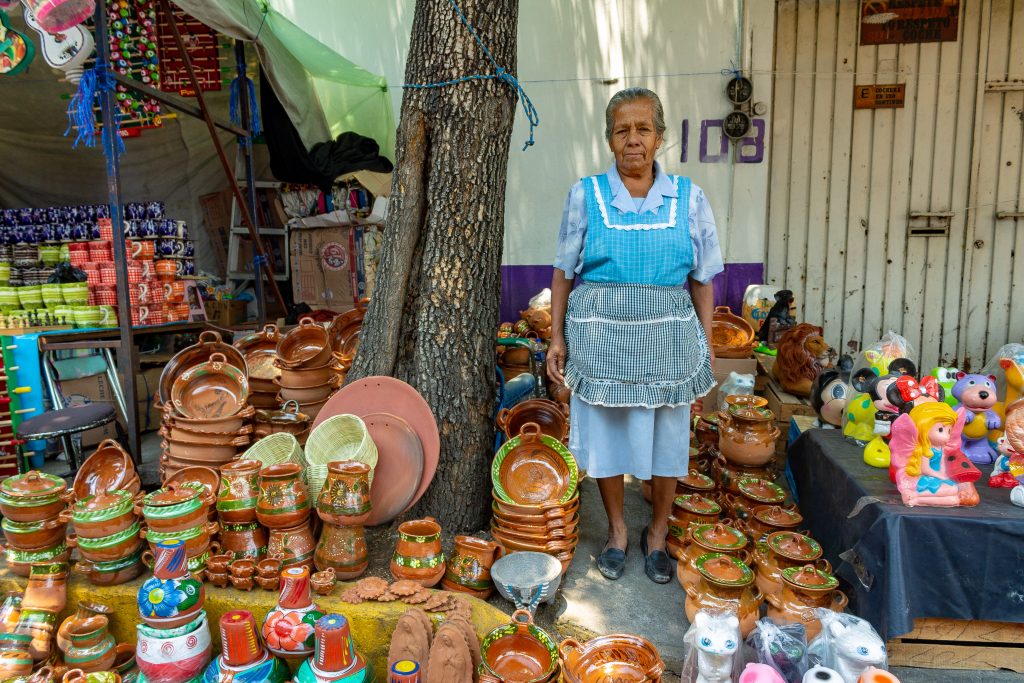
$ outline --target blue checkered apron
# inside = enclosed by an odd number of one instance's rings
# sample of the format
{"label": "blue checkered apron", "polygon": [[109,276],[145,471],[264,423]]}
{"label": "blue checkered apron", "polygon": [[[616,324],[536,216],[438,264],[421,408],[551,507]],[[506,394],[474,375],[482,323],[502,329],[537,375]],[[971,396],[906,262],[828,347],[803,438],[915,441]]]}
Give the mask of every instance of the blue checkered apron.
{"label": "blue checkered apron", "polygon": [[689,180],[674,176],[678,195],[665,202],[659,211],[624,213],[612,206],[606,175],[585,179],[588,224],[581,275],[583,280],[569,297],[564,330],[567,344],[566,382],[575,395],[588,403],[601,406],[653,408],[688,404],[705,395],[715,385],[708,342],[687,290],[682,285],[695,263],[688,216]]}

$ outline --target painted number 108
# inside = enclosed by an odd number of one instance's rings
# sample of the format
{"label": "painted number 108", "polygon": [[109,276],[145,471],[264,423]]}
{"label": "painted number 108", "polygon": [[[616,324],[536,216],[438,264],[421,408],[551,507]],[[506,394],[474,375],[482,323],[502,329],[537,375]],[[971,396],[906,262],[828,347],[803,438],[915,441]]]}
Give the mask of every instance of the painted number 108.
{"label": "painted number 108", "polygon": [[[698,159],[700,163],[727,163],[730,159],[730,154],[734,154],[735,163],[762,163],[764,156],[766,121],[761,118],[752,118],[751,134],[736,141],[735,146],[725,134],[722,119],[703,119],[700,124]],[[680,163],[687,163],[689,155],[689,143],[690,123],[689,119],[683,119],[681,125],[681,142]]]}

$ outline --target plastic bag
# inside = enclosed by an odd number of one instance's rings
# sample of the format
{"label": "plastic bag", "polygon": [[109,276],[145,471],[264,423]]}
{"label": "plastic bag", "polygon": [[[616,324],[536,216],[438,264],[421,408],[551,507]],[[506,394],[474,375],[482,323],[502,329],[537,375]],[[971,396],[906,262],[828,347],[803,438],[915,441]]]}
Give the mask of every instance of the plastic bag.
{"label": "plastic bag", "polygon": [[1021,396],[1024,389],[1024,344],[1018,343],[1011,343],[1003,346],[991,357],[979,374],[986,375],[994,375],[996,379],[997,394],[1004,405]]}
{"label": "plastic bag", "polygon": [[[906,339],[890,330],[877,342],[865,348],[859,353],[855,355],[851,378],[856,378],[860,370],[869,369],[876,376],[880,377],[888,373],[892,362],[900,358],[909,360],[915,365],[913,375],[917,376],[917,372],[914,349]],[[862,445],[871,441],[879,434],[875,419],[876,407],[872,404],[873,398],[870,394],[858,392],[854,393],[850,399],[844,412],[843,427],[844,435]]]}
{"label": "plastic bag", "polygon": [[722,411],[727,411],[728,407],[726,400],[727,397],[737,395],[752,395],[754,392],[755,378],[753,374],[742,374],[732,371],[727,378],[721,385],[719,389],[719,404],[718,409]]}
{"label": "plastic bag", "polygon": [[550,308],[551,304],[551,291],[549,288],[545,288],[529,300],[528,308]]}
{"label": "plastic bag", "polygon": [[87,281],[87,276],[84,271],[68,263],[61,263],[54,267],[53,272],[46,281],[51,284],[85,282]]}
{"label": "plastic bag", "polygon": [[838,613],[828,609],[816,608],[815,613],[821,623],[821,633],[808,645],[809,663],[829,668],[837,671],[846,683],[856,683],[862,672],[871,666],[882,669],[887,669],[887,654],[884,642],[868,621],[850,614]]}
{"label": "plastic bag", "polygon": [[686,652],[680,679],[683,683],[694,683],[700,674],[707,680],[733,680],[739,673],[742,668],[742,639],[737,616],[730,612],[716,612],[701,610],[696,613],[693,622],[684,637]]}
{"label": "plastic bag", "polygon": [[779,625],[767,617],[758,621],[755,629],[751,632],[746,641],[756,654],[757,662],[770,666],[782,676],[787,683],[801,683],[803,677],[808,669],[806,631],[803,625],[798,623]]}

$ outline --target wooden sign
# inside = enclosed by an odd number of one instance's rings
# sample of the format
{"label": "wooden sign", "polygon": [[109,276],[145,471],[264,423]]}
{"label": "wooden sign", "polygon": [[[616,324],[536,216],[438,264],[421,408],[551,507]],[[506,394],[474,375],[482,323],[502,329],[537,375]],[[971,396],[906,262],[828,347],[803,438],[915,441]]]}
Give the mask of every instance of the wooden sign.
{"label": "wooden sign", "polygon": [[905,83],[892,84],[854,85],[854,109],[903,108],[905,99]]}
{"label": "wooden sign", "polygon": [[894,44],[956,41],[958,37],[958,23],[961,0],[861,0],[860,45]]}

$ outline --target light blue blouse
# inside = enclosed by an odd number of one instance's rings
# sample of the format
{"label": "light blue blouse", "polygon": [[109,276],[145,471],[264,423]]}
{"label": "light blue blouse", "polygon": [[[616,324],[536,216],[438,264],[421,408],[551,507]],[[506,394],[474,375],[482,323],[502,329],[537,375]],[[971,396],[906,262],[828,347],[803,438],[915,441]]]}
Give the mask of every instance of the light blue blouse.
{"label": "light blue blouse", "polygon": [[[688,275],[700,283],[707,283],[724,269],[715,222],[710,205],[700,187],[691,184],[688,212],[695,266]],[[583,266],[583,254],[588,222],[584,187],[582,180],[575,183],[570,190],[567,198],[559,232],[554,266],[562,270],[569,279],[576,278]],[[654,182],[646,198],[633,198],[623,183],[613,162],[606,174],[614,197],[612,205],[622,212],[635,212],[657,211],[667,199],[676,195],[676,189],[669,176],[664,171],[656,161]]]}

